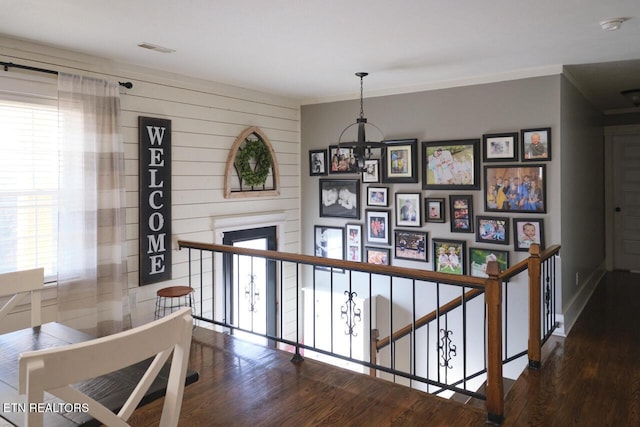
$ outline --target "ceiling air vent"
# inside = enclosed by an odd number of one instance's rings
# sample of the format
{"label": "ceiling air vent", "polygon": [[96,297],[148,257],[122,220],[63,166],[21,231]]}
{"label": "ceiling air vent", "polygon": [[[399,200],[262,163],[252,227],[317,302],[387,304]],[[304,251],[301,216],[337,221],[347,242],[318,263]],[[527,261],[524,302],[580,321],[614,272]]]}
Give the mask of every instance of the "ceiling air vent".
{"label": "ceiling air vent", "polygon": [[149,43],[143,42],[138,44],[139,47],[164,53],[172,53],[176,51],[173,49],[168,48],[156,45]]}

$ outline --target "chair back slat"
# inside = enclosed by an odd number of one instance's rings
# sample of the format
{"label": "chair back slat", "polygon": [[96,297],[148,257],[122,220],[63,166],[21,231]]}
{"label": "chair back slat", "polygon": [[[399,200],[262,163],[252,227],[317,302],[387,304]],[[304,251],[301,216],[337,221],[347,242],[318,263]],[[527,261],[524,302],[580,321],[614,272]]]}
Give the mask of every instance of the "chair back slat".
{"label": "chair back slat", "polygon": [[35,269],[25,270],[0,274],[0,297],[10,296],[11,297],[0,309],[0,321],[5,317],[20,303],[30,294],[31,300],[31,327],[42,325],[41,293],[44,288],[44,268],[37,268]]}

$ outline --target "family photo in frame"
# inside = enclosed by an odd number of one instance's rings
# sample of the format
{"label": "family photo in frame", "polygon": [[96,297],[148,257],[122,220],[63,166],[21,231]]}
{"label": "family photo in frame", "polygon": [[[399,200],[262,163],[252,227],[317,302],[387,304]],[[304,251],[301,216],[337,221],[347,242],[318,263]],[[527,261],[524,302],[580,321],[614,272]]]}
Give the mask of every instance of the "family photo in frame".
{"label": "family photo in frame", "polygon": [[492,134],[483,135],[483,161],[486,162],[518,161],[518,135],[517,131],[512,133]]}
{"label": "family photo in frame", "polygon": [[[314,237],[315,255],[318,257],[336,259],[344,259],[344,228],[340,227],[322,226],[314,226]],[[328,270],[328,268],[316,267],[319,269],[323,269]]]}
{"label": "family photo in frame", "polygon": [[432,239],[433,252],[433,261],[434,271],[439,272],[461,275],[465,275],[466,249],[466,244],[464,241],[450,240]]}
{"label": "family photo in frame", "polygon": [[473,225],[473,197],[470,195],[451,195],[450,198],[451,232],[457,232],[472,233],[474,228]]}
{"label": "family photo in frame", "polygon": [[363,239],[362,232],[363,228],[361,224],[352,224],[348,223],[345,227],[346,233],[346,254],[347,260],[358,262],[362,262],[362,249]]}
{"label": "family photo in frame", "polygon": [[359,171],[354,151],[352,148],[346,147],[341,147],[337,145],[331,145],[329,148],[329,155],[330,163],[329,172],[332,174],[349,174],[358,173]]}
{"label": "family photo in frame", "polygon": [[528,252],[531,244],[535,243],[540,245],[540,249],[543,250],[545,246],[543,219],[541,218],[513,218],[514,242],[514,250],[519,251]]}
{"label": "family photo in frame", "polygon": [[509,251],[479,248],[469,248],[469,254],[470,272],[471,276],[486,278],[488,277],[486,271],[488,263],[492,261],[497,262],[501,273],[509,267]]}
{"label": "family photo in frame", "polygon": [[521,131],[522,137],[522,162],[533,161],[551,161],[551,128],[540,128],[538,129],[524,129]]}
{"label": "family photo in frame", "polygon": [[417,166],[417,139],[407,139],[405,140],[398,140],[384,141],[386,145],[385,149],[383,173],[382,181],[385,183],[418,183]]}
{"label": "family photo in frame", "polygon": [[320,150],[309,150],[310,176],[327,175],[327,149],[322,149]]}
{"label": "family photo in frame", "polygon": [[395,196],[396,218],[396,226],[421,227],[421,212],[420,205],[421,193],[396,193]]}
{"label": "family photo in frame", "polygon": [[394,245],[395,251],[394,256],[398,259],[402,259],[427,262],[427,232],[422,231],[404,230],[394,230]]}
{"label": "family photo in frame", "polygon": [[319,185],[320,201],[320,217],[332,217],[360,219],[360,180],[334,179],[320,179]]}
{"label": "family photo in frame", "polygon": [[476,240],[477,242],[507,245],[509,244],[509,238],[510,226],[509,228],[510,219],[505,217],[477,216],[476,219],[477,223],[476,228]]}
{"label": "family photo in frame", "polygon": [[462,140],[427,142],[422,142],[422,161],[423,189],[479,189],[480,185],[479,174],[479,139]]}
{"label": "family photo in frame", "polygon": [[390,242],[390,235],[389,210],[370,210],[366,210],[366,229],[367,243],[388,245]]}
{"label": "family photo in frame", "polygon": [[425,222],[429,222],[442,223],[446,222],[445,211],[445,206],[446,198],[437,198],[429,197],[425,199]]}
{"label": "family photo in frame", "polygon": [[514,166],[484,166],[485,198],[485,211],[504,212],[546,213],[546,169],[544,164],[538,165]]}

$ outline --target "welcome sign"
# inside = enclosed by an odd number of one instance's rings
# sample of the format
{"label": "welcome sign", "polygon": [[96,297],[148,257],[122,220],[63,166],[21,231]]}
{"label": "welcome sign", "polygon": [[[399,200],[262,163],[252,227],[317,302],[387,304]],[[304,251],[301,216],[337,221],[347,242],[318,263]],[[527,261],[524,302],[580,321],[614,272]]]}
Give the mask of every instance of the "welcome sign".
{"label": "welcome sign", "polygon": [[171,257],[171,120],[146,117],[139,117],[139,245],[139,257],[140,285],[150,284],[171,279],[172,262]]}

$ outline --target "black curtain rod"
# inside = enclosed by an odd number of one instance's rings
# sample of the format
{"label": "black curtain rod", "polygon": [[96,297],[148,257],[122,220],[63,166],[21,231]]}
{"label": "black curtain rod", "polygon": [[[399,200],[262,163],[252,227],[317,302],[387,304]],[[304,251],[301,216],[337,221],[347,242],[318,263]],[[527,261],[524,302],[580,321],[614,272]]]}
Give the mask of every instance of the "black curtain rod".
{"label": "black curtain rod", "polygon": [[[58,71],[40,68],[23,65],[13,63],[9,62],[0,62],[0,66],[4,67],[4,71],[8,71],[10,67],[22,69],[32,71],[58,75]],[[119,85],[124,87],[130,90],[134,85],[130,82],[119,82]]]}

